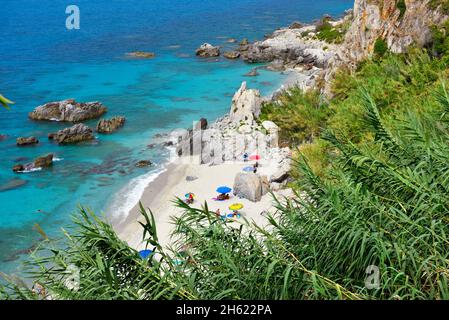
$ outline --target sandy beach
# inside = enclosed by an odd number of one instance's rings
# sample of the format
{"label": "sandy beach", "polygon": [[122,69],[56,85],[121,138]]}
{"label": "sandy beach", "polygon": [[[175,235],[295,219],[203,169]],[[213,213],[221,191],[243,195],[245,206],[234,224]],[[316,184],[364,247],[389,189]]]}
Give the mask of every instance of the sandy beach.
{"label": "sandy beach", "polygon": [[[173,229],[170,217],[182,215],[182,210],[172,204],[176,197],[184,198],[185,193],[191,192],[196,195],[195,201],[192,207],[201,208],[206,201],[211,211],[221,210],[221,214],[228,214],[233,212],[227,208],[234,203],[241,203],[245,206],[241,211],[241,215],[249,221],[253,221],[260,225],[266,225],[266,218],[261,214],[265,211],[273,212],[273,196],[269,193],[263,196],[260,202],[254,202],[236,197],[231,194],[230,200],[220,202],[212,199],[217,196],[216,188],[223,185],[233,187],[235,175],[242,171],[244,167],[252,164],[252,162],[234,162],[211,166],[207,164],[203,165],[181,159],[168,165],[167,170],[161,174],[146,187],[140,200],[144,207],[151,209],[155,218],[159,239],[164,248],[170,244],[170,234]],[[144,249],[145,245],[142,241],[143,231],[138,222],[142,220],[138,203],[124,220],[113,223],[114,228],[121,239],[125,241],[132,247],[138,250]],[[268,173],[270,169],[269,162],[260,161],[260,174]],[[291,190],[286,189],[273,193],[279,198],[291,196]],[[194,181],[187,181],[187,176],[196,177]]]}

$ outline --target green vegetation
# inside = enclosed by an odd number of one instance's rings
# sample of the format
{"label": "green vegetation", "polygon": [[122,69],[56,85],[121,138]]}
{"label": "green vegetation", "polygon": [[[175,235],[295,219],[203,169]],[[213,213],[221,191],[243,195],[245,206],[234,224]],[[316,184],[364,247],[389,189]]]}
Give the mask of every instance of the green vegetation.
{"label": "green vegetation", "polygon": [[440,8],[441,11],[446,14],[449,14],[449,0],[430,0],[428,5],[429,5],[430,8],[435,10],[436,9]]}
{"label": "green vegetation", "polygon": [[449,20],[442,25],[440,26],[432,26],[431,30],[432,30],[433,45],[432,46],[433,53],[437,56],[446,56],[449,52]]}
{"label": "green vegetation", "polygon": [[263,106],[261,115],[259,121],[270,120],[278,124],[281,128],[280,137],[281,144],[298,144],[304,141],[310,141],[319,136],[321,127],[324,125],[329,113],[329,109],[326,103],[323,102],[318,91],[304,93],[298,88],[294,88],[289,93],[282,96],[277,103],[268,103]]}
{"label": "green vegetation", "polygon": [[384,39],[380,38],[377,38],[374,45],[374,55],[377,57],[382,57],[386,54],[388,50],[388,46]]}
{"label": "green vegetation", "polygon": [[350,20],[334,26],[331,24],[328,18],[323,18],[318,24],[316,28],[316,38],[325,42],[338,44],[343,42],[345,34],[350,26]]}
{"label": "green vegetation", "polygon": [[400,13],[400,18],[402,18],[405,14],[407,8],[406,5],[405,0],[398,0],[396,3],[396,7],[399,9]]}

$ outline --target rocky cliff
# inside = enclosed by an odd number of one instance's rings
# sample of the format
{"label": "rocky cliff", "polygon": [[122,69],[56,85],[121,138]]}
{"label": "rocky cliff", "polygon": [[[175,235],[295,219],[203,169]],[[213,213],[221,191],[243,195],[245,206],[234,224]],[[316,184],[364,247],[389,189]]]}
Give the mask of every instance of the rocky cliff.
{"label": "rocky cliff", "polygon": [[448,18],[436,4],[436,0],[355,0],[353,12],[353,21],[345,36],[345,40],[338,52],[339,58],[354,65],[372,54],[377,40],[382,39],[387,45],[390,51],[394,53],[404,53],[410,45],[415,44],[422,47],[428,45],[432,40],[431,26],[440,24]]}

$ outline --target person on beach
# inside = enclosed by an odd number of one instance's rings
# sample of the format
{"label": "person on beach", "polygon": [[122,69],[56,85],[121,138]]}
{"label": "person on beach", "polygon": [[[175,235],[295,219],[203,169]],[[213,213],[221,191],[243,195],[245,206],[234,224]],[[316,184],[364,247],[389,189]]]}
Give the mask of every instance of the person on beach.
{"label": "person on beach", "polygon": [[215,213],[215,214],[219,219],[221,217],[221,213],[220,209],[217,209]]}
{"label": "person on beach", "polygon": [[244,162],[247,162],[249,157],[248,153],[244,153],[243,158]]}

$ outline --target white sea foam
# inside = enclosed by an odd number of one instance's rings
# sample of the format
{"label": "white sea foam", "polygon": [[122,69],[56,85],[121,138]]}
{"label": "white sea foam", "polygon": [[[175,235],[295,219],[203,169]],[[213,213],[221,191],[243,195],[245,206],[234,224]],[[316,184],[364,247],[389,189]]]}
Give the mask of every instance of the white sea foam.
{"label": "white sea foam", "polygon": [[161,174],[167,170],[165,166],[164,166],[155,171],[152,171],[140,176],[133,179],[124,187],[117,193],[115,194],[111,204],[106,211],[107,216],[114,221],[119,222],[123,222],[126,218],[134,206],[138,203],[144,192],[145,188]]}
{"label": "white sea foam", "polygon": [[57,162],[62,161],[65,159],[63,158],[59,158],[55,157],[54,159],[53,157],[53,162]]}
{"label": "white sea foam", "polygon": [[38,171],[40,171],[43,169],[40,167],[36,167],[38,168],[33,168],[21,171],[17,171],[20,173],[30,173]]}

